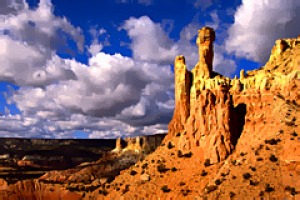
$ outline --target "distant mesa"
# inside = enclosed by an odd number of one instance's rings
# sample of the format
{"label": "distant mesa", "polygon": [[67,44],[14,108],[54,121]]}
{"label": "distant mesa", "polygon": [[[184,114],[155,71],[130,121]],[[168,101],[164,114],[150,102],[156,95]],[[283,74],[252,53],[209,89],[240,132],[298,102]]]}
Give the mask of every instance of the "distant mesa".
{"label": "distant mesa", "polygon": [[142,136],[123,138],[125,139],[119,138],[116,141],[116,145],[115,149],[111,150],[113,151],[111,152],[120,153],[127,151],[132,151],[138,153],[143,153],[147,154],[155,150],[161,143],[166,135],[167,134],[158,134],[156,135]]}

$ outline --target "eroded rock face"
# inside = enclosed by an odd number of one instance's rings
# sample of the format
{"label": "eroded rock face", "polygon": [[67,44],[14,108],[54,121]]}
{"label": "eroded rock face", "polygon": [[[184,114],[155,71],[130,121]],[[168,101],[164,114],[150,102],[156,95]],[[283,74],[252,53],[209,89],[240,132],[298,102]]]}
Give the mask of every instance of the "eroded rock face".
{"label": "eroded rock face", "polygon": [[194,70],[195,76],[193,77],[206,78],[210,78],[212,75],[214,51],[213,50],[213,43],[215,40],[215,32],[212,28],[208,27],[204,27],[198,31],[198,37],[196,43],[198,45],[199,51],[199,61]]}
{"label": "eroded rock face", "polygon": [[[204,159],[209,159],[211,163],[217,163],[226,159],[233,150],[241,134],[255,126],[256,120],[273,120],[263,111],[270,109],[267,105],[270,105],[275,95],[279,93],[283,93],[284,98],[299,105],[299,92],[292,91],[298,88],[300,77],[300,39],[281,39],[276,41],[269,60],[263,68],[245,73],[242,69],[240,73],[240,78],[229,79],[212,71],[213,49],[213,43],[215,39],[215,31],[207,26],[198,31],[197,45],[199,46],[199,62],[192,71],[192,79],[189,75],[190,73],[186,68],[183,55],[175,58],[175,108],[173,118],[169,125],[169,134],[184,133],[180,135],[178,146],[182,151],[192,151],[198,148],[203,149]],[[259,110],[258,115],[255,110]]]}
{"label": "eroded rock face", "polygon": [[66,190],[62,190],[62,189],[58,187],[54,188],[49,185],[45,185],[45,184],[39,182],[39,180],[27,180],[23,181],[20,181],[13,185],[8,186],[10,187],[5,188],[5,192],[0,189],[0,197],[2,197],[5,199],[34,199],[38,200],[47,199],[72,199],[77,200],[82,199],[82,195]]}
{"label": "eroded rock face", "polygon": [[169,124],[169,134],[174,135],[178,132],[179,132],[184,130],[184,123],[185,125],[187,119],[190,114],[190,89],[192,81],[192,76],[191,72],[188,71],[185,64],[185,60],[184,56],[177,56],[175,59],[174,67],[175,75],[175,108],[173,117],[170,123]]}

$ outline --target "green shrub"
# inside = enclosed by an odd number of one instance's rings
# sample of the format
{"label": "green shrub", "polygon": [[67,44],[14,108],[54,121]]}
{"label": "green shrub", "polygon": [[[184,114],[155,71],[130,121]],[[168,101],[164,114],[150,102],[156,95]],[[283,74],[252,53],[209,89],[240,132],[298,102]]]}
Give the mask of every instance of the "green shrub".
{"label": "green shrub", "polygon": [[295,122],[294,119],[295,119],[294,117],[292,121],[285,121],[285,124],[288,126],[295,126]]}
{"label": "green shrub", "polygon": [[266,184],[265,187],[265,192],[271,193],[270,192],[274,191],[274,188],[269,185],[271,184]]}
{"label": "green shrub", "polygon": [[104,189],[100,189],[102,190],[99,190],[99,194],[102,195],[106,196],[108,193],[108,191]]}
{"label": "green shrub", "polygon": [[247,154],[243,152],[242,153],[241,151],[240,156],[245,156]]}
{"label": "green shrub", "polygon": [[275,155],[272,154],[269,159],[270,161],[274,162],[278,161],[278,160]]}
{"label": "green shrub", "polygon": [[260,191],[259,196],[262,196],[260,197],[264,196],[264,191]]}
{"label": "green shrub", "polygon": [[171,170],[172,171],[174,172],[178,170],[177,169],[176,167],[172,167]]}
{"label": "green shrub", "polygon": [[258,182],[256,181],[250,180],[249,184],[250,182],[250,185],[255,186],[259,185],[258,184]]}
{"label": "green shrub", "polygon": [[247,180],[251,178],[251,174],[247,172],[248,173],[244,173],[243,176],[243,178]]}
{"label": "green shrub", "polygon": [[292,196],[295,196],[297,193],[298,195],[298,193],[294,187],[286,186],[285,189],[285,191],[289,191]]}
{"label": "green shrub", "polygon": [[148,168],[148,163],[144,163],[141,167],[143,168],[141,169],[145,169]]}
{"label": "green shrub", "polygon": [[191,152],[184,154],[184,157],[189,158],[192,156],[192,152]]}
{"label": "green shrub", "polygon": [[217,188],[217,186],[215,185],[208,185],[210,186],[206,186],[205,189],[206,192],[209,193],[216,190]]}
{"label": "green shrub", "polygon": [[230,198],[233,198],[236,194],[233,192],[231,190],[229,194]]}
{"label": "green shrub", "polygon": [[219,185],[223,182],[219,179],[216,179],[215,182],[216,185]]}
{"label": "green shrub", "polygon": [[162,191],[166,193],[169,192],[170,192],[170,190],[167,185],[163,185],[161,188]]}
{"label": "green shrub", "polygon": [[294,131],[291,135],[295,137],[297,137],[299,135]]}
{"label": "green shrub", "polygon": [[178,150],[177,154],[178,158],[181,158],[183,155],[181,150]]}
{"label": "green shrub", "polygon": [[185,182],[182,181],[178,184],[181,186],[185,185]]}
{"label": "green shrub", "polygon": [[166,168],[166,166],[164,164],[160,163],[157,167],[157,171],[161,173],[164,173],[170,169]]}
{"label": "green shrub", "polygon": [[205,167],[210,166],[210,164],[211,166],[210,159],[206,159],[204,163]]}
{"label": "green shrub", "polygon": [[285,132],[281,129],[281,130],[278,132],[282,134],[283,133]]}
{"label": "green shrub", "polygon": [[122,190],[123,195],[124,194],[129,191],[129,185],[128,184],[124,186],[126,187]]}
{"label": "green shrub", "polygon": [[280,142],[282,140],[278,139],[275,139],[273,138],[269,140],[265,140],[265,143],[268,144],[273,145],[277,145],[279,141]]}
{"label": "green shrub", "polygon": [[186,190],[182,189],[181,192],[183,196],[187,196],[188,194],[191,190],[187,189]]}
{"label": "green shrub", "polygon": [[171,141],[169,141],[167,147],[169,149],[175,148],[174,147],[174,146]]}
{"label": "green shrub", "polygon": [[131,176],[134,176],[138,173],[134,170],[131,170],[130,173]]}
{"label": "green shrub", "polygon": [[252,166],[248,167],[253,171],[256,171],[256,168]]}
{"label": "green shrub", "polygon": [[204,170],[202,170],[200,175],[202,176],[206,176],[208,173]]}
{"label": "green shrub", "polygon": [[262,159],[264,158],[259,157],[255,160],[260,161],[264,160]]}

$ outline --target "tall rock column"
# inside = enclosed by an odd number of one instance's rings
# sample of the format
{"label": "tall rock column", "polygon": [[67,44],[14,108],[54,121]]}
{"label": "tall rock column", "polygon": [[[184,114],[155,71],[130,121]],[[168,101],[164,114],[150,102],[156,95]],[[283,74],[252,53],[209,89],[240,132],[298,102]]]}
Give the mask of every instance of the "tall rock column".
{"label": "tall rock column", "polygon": [[211,28],[206,26],[204,27],[198,31],[198,37],[196,43],[198,45],[199,49],[199,62],[195,67],[195,72],[194,76],[197,77],[206,79],[211,78],[212,74],[213,62],[214,52],[213,47],[213,43],[215,40],[215,31]]}
{"label": "tall rock column", "polygon": [[184,125],[190,113],[190,90],[192,82],[191,77],[191,72],[187,70],[185,63],[185,57],[181,55],[175,58],[174,68],[175,74],[175,108],[173,117],[170,123],[169,124],[169,132],[173,135],[184,130]]}
{"label": "tall rock column", "polygon": [[[232,113],[232,104],[230,96],[230,80],[220,76],[213,76],[218,73],[213,72],[213,55],[214,57],[213,43],[215,40],[215,32],[212,28],[204,27],[198,31],[197,44],[199,48],[199,61],[192,71],[193,77],[193,81],[190,92],[190,110],[189,117],[184,126],[185,134],[180,136],[178,144],[179,144],[179,149],[185,152],[200,148],[203,150],[204,159],[209,159],[211,163],[217,163],[227,158],[227,157],[232,151],[234,147],[231,142],[232,136],[231,132],[233,129],[230,123],[230,117]],[[234,90],[237,92],[241,89],[240,82],[236,81]]]}

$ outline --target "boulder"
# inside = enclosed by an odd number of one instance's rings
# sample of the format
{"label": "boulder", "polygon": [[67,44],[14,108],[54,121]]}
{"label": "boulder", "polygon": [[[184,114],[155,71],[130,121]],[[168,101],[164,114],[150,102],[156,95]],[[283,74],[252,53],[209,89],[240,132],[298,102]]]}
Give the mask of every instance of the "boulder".
{"label": "boulder", "polygon": [[150,180],[150,176],[147,174],[143,174],[140,176],[140,180],[143,181],[149,181]]}

